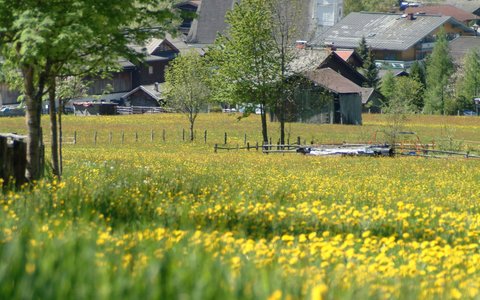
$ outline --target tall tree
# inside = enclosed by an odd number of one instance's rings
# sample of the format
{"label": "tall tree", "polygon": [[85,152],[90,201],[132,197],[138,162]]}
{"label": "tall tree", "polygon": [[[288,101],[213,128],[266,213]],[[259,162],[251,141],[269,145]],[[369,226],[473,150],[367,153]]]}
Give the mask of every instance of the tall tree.
{"label": "tall tree", "polygon": [[171,107],[187,115],[190,125],[190,140],[194,141],[194,124],[200,110],[205,104],[207,104],[211,94],[209,84],[209,80],[211,73],[210,68],[205,59],[196,52],[191,51],[186,54],[178,56],[170,65],[165,75],[166,79],[164,90],[164,94],[167,100],[167,106]]}
{"label": "tall tree", "polygon": [[413,99],[418,96],[418,91],[421,87],[421,84],[414,79],[409,77],[399,77],[393,78],[394,82],[394,88],[387,105],[383,107],[383,110],[386,114],[387,125],[384,131],[388,139],[388,141],[391,145],[395,145],[398,140],[398,133],[404,129],[405,123],[409,114],[413,113],[416,109],[413,103]]}
{"label": "tall tree", "polygon": [[369,49],[365,36],[362,36],[362,37],[356,50],[364,63],[367,60],[368,56]]}
{"label": "tall tree", "polygon": [[369,50],[368,48],[367,55],[367,56],[363,63],[363,74],[367,80],[366,82],[366,86],[376,88],[379,80],[378,75],[379,74],[378,69],[375,63],[375,59],[373,53],[370,48]]}
{"label": "tall tree", "polygon": [[470,49],[466,56],[465,55],[462,71],[462,76],[458,76],[457,85],[458,95],[463,97],[468,101],[473,103],[473,98],[480,97],[480,51],[477,49]]}
{"label": "tall tree", "polygon": [[442,29],[437,35],[437,39],[432,53],[427,61],[426,76],[426,82],[425,103],[424,110],[426,113],[441,114],[445,113],[445,102],[448,98],[448,91],[447,89],[449,80],[454,70],[452,59],[449,53],[448,41],[444,30]]}
{"label": "tall tree", "polygon": [[385,97],[384,106],[388,106],[395,94],[395,77],[392,71],[388,70],[384,77],[383,77],[381,81],[380,90],[383,96]]}
{"label": "tall tree", "polygon": [[[28,0],[20,1],[0,0],[0,53],[5,60],[3,71],[9,73],[10,82],[21,81],[26,107],[26,121],[28,130],[26,178],[30,181],[39,179],[42,172],[41,168],[42,154],[40,142],[41,138],[41,108],[44,95],[49,94],[50,98],[55,98],[55,79],[58,75],[88,69],[101,68],[115,62],[119,55],[129,58],[139,55],[128,47],[128,43],[140,43],[146,40],[154,31],[160,33],[172,27],[174,23],[169,21],[174,16],[168,11],[171,0],[140,0],[136,1],[124,0],[115,1],[105,0],[81,0],[45,1]],[[52,128],[56,127],[52,116]]]}
{"label": "tall tree", "polygon": [[210,52],[216,66],[214,90],[215,98],[241,104],[249,103],[260,106],[263,142],[268,144],[268,135],[266,111],[274,106],[278,94],[276,87],[281,78],[281,68],[279,62],[279,57],[275,42],[272,38],[272,15],[269,6],[269,0],[244,0],[234,5],[234,9],[228,12],[226,18],[229,27],[225,35],[217,38],[214,49]]}
{"label": "tall tree", "polygon": [[287,80],[287,76],[292,74],[291,63],[295,57],[295,53],[292,46],[295,41],[298,29],[297,26],[301,17],[301,0],[270,0],[269,7],[271,11],[272,21],[272,35],[278,54],[281,74],[278,84],[278,100],[275,106],[275,112],[278,117],[280,125],[280,143],[285,145],[285,133],[286,111],[287,102],[289,102],[291,93],[291,85]]}

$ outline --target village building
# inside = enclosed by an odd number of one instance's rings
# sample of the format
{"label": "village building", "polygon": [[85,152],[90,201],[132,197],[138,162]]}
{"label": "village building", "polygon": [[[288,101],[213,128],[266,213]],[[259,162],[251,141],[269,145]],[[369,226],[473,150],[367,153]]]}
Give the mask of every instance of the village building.
{"label": "village building", "polygon": [[467,36],[463,36],[451,41],[449,45],[450,49],[450,54],[456,66],[460,66],[463,65],[464,59],[466,54],[471,50],[476,49],[480,51],[480,36],[475,37]]}
{"label": "village building", "polygon": [[[187,37],[186,42],[194,47],[203,47],[213,44],[218,34],[225,33],[227,26],[225,19],[227,12],[233,9],[235,4],[241,0],[202,0],[198,8],[197,15],[199,16],[193,21]],[[296,35],[298,40],[309,40],[319,33],[324,31],[333,26],[344,17],[343,0],[302,0],[298,9],[300,13],[297,19],[296,30]]]}
{"label": "village building", "polygon": [[443,28],[450,40],[463,35],[474,35],[474,30],[452,17],[433,15],[408,15],[381,13],[354,12],[347,16],[338,23],[312,40],[311,45],[318,47],[324,47],[324,45],[332,45],[338,49],[356,49],[364,36],[375,57],[378,66],[388,68],[397,68],[401,69],[408,68],[414,61],[424,59],[433,49],[437,33]]}
{"label": "village building", "polygon": [[186,35],[187,35],[195,18],[199,5],[200,7],[201,0],[189,0],[191,1],[186,1],[176,4],[175,7],[181,11],[181,14],[182,22],[179,28],[180,32],[181,32]]}
{"label": "village building", "polygon": [[473,22],[477,22],[480,18],[480,17],[472,13],[451,5],[443,4],[445,5],[427,5],[416,7],[408,7],[405,11],[406,14],[423,15],[430,15],[449,16],[454,18],[464,24],[464,25],[469,26]]}

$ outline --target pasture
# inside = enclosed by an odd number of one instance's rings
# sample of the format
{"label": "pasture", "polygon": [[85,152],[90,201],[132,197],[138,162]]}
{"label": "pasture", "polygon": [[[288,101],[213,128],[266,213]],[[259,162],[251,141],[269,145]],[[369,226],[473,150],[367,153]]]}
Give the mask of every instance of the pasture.
{"label": "pasture", "polygon": [[[159,115],[96,117],[64,117],[64,133],[67,143],[76,131],[77,143],[64,145],[64,181],[48,178],[31,189],[6,192],[0,197],[0,299],[376,299],[479,299],[480,292],[480,159],[427,159],[415,157],[382,158],[362,157],[310,157],[294,154],[263,154],[259,151],[221,151],[213,154],[213,145],[224,141],[225,131],[230,145],[260,142],[260,121],[257,115],[238,121],[236,116],[221,114],[200,115],[196,124],[197,140],[192,143],[183,141],[182,130],[188,128],[185,116],[165,114]],[[474,151],[479,149],[480,117],[411,116],[407,124],[407,130],[415,131],[424,143],[433,141],[440,146]],[[383,116],[364,115],[364,126],[288,124],[286,128],[292,142],[299,136],[310,143],[370,141],[375,132],[388,125]],[[2,118],[0,122],[0,132],[24,132],[24,118]],[[278,139],[278,123],[268,123],[273,142]],[[46,117],[43,121],[45,136],[48,132]],[[203,138],[205,129],[209,135],[206,144]]]}

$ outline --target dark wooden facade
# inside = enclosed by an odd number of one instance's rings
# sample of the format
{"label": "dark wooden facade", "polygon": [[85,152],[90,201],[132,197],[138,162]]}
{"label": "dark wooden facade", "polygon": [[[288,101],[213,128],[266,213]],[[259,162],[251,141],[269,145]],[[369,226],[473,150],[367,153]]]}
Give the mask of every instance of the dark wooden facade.
{"label": "dark wooden facade", "polygon": [[338,55],[333,52],[320,64],[319,69],[330,68],[351,81],[360,86],[363,86],[366,82],[366,78]]}
{"label": "dark wooden facade", "polygon": [[112,88],[111,92],[114,93],[127,92],[133,89],[133,84],[132,86],[133,79],[133,69],[125,69],[121,72],[112,73],[110,78],[97,78],[93,80],[87,93],[93,95],[98,95],[102,94],[106,91],[108,86]]}
{"label": "dark wooden facade", "polygon": [[0,105],[17,104],[18,102],[18,98],[21,94],[17,91],[11,90],[6,83],[0,83]]}

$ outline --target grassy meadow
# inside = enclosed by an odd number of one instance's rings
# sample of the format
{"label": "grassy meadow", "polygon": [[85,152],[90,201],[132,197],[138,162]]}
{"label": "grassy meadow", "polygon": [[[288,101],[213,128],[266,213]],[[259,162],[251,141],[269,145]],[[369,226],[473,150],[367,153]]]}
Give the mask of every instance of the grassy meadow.
{"label": "grassy meadow", "polygon": [[[77,144],[64,145],[64,177],[61,182],[49,177],[30,189],[3,192],[0,199],[0,299],[343,299],[480,299],[480,159],[427,159],[415,157],[380,158],[364,157],[311,157],[294,154],[263,154],[254,150],[212,152],[214,143],[223,144],[226,131],[230,146],[261,142],[259,116],[238,120],[236,115],[218,114],[200,115],[196,124],[197,140],[192,143],[182,140],[182,130],[188,128],[187,118],[174,114],[159,115],[87,117],[65,116],[64,121],[64,140],[69,143],[76,132]],[[480,117],[410,116],[406,129],[417,133],[422,142],[463,151],[480,151]],[[318,143],[371,141],[375,133],[389,125],[382,115],[364,115],[364,126],[287,124],[287,134],[293,144],[299,135],[303,141]],[[0,132],[25,133],[24,118],[1,118]],[[278,123],[268,123],[273,142],[278,140]],[[48,136],[48,119],[44,118],[44,133]],[[377,141],[383,142],[381,134],[377,134]]]}

